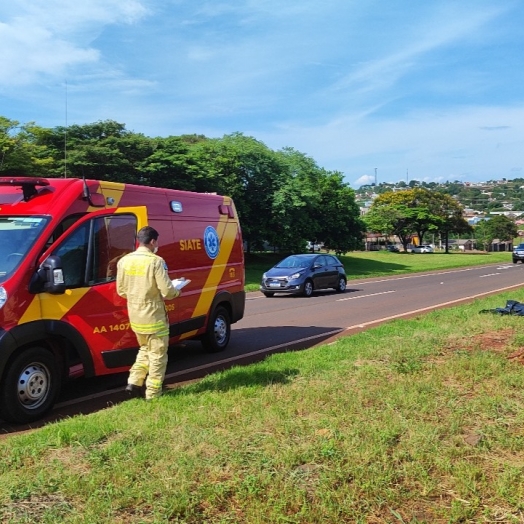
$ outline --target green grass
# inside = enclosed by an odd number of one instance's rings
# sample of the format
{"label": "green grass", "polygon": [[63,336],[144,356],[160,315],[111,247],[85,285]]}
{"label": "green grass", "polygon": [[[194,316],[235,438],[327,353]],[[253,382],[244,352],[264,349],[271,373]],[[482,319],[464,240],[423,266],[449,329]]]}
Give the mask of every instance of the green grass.
{"label": "green grass", "polygon": [[78,416],[29,433],[0,440],[0,520],[4,523],[236,523],[264,524],[271,523],[443,523],[524,522],[524,402],[523,331],[523,318],[478,313],[483,309],[501,306],[510,298],[524,301],[524,289],[475,301],[469,305],[436,311],[410,320],[396,320],[329,345],[269,356],[264,362],[213,374],[194,384],[171,390],[156,402],[129,401],[88,416]]}
{"label": "green grass", "polygon": [[[480,252],[475,254],[465,253],[441,253],[427,254],[393,253],[382,251],[374,252],[352,252],[348,255],[339,257],[345,268],[349,279],[357,279],[391,275],[414,272],[421,272],[439,269],[445,269],[493,263],[512,263],[511,253],[507,252],[489,253]],[[268,253],[258,253],[246,255],[246,291],[258,290],[262,274],[287,255]]]}

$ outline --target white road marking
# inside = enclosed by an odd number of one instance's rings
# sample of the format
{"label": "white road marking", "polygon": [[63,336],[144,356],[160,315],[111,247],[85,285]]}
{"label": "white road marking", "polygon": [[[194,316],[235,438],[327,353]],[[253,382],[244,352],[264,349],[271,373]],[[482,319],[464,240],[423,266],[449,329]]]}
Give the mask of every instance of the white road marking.
{"label": "white road marking", "polygon": [[498,272],[496,273],[492,273],[484,275],[479,275],[479,278],[483,278],[493,276],[494,276],[502,274]]}
{"label": "white road marking", "polygon": [[336,301],[343,301],[359,299],[368,297],[372,297],[374,296],[387,294],[397,292],[394,290],[389,290],[391,291],[380,292],[364,295],[339,299]]}

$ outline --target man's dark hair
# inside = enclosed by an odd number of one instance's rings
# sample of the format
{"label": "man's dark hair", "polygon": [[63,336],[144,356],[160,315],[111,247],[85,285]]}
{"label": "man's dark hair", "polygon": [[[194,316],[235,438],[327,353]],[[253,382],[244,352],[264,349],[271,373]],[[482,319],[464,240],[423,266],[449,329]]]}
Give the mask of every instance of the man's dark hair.
{"label": "man's dark hair", "polygon": [[159,233],[153,228],[149,226],[145,226],[138,231],[137,236],[138,242],[142,245],[148,245],[153,240],[158,240]]}

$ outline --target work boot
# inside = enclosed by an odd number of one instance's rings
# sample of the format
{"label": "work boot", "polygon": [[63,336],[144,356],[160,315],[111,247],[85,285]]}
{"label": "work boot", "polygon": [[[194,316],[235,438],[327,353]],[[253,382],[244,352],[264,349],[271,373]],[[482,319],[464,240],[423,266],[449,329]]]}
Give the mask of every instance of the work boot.
{"label": "work boot", "polygon": [[132,384],[128,384],[125,389],[126,394],[131,398],[139,398],[143,396],[143,387]]}

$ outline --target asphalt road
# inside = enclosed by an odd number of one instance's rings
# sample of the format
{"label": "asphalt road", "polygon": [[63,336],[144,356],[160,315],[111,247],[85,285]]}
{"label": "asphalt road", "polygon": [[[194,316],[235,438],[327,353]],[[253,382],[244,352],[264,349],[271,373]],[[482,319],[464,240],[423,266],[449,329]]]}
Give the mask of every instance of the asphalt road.
{"label": "asphalt road", "polygon": [[[305,349],[363,330],[391,319],[417,315],[431,310],[460,304],[484,296],[521,287],[524,282],[524,265],[510,263],[383,278],[349,281],[346,292],[341,294],[330,291],[315,292],[311,298],[278,294],[270,299],[258,292],[248,293],[245,317],[234,325],[230,344],[224,353],[207,354],[195,340],[171,348],[166,383],[168,389],[178,387],[214,371],[259,360],[273,352]],[[66,386],[52,414],[40,423],[32,424],[31,429],[64,417],[106,408],[125,400],[122,390],[126,383],[127,373],[113,376],[74,380]],[[30,426],[12,426],[0,420],[0,435],[27,430]]]}

